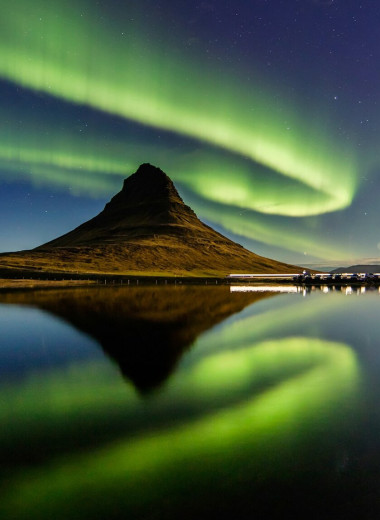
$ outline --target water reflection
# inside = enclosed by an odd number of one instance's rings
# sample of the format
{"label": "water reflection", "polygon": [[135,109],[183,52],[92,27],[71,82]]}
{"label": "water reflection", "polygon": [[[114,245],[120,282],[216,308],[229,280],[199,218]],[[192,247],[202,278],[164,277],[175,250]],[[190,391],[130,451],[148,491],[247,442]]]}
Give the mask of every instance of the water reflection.
{"label": "water reflection", "polygon": [[[274,388],[252,396],[249,401],[176,427],[149,434],[64,463],[57,463],[45,471],[34,474],[32,479],[23,479],[17,483],[16,494],[11,490],[7,503],[8,509],[16,510],[22,519],[32,510],[39,510],[39,518],[49,518],[52,505],[55,518],[66,518],[79,513],[80,518],[92,518],[95,513],[102,514],[101,518],[115,518],[108,509],[109,505],[117,503],[134,512],[137,518],[145,517],[152,502],[157,508],[162,498],[169,495],[171,514],[164,518],[176,518],[179,513],[186,519],[203,510],[201,502],[195,510],[191,507],[182,512],[183,505],[190,506],[186,492],[191,484],[191,496],[207,491],[210,499],[215,500],[215,482],[224,487],[223,479],[227,479],[234,494],[242,483],[241,471],[247,472],[248,482],[258,473],[261,479],[278,477],[294,459],[296,452],[307,458],[299,464],[318,464],[315,455],[311,453],[309,443],[319,441],[313,430],[317,432],[326,421],[331,422],[342,400],[353,397],[357,376],[356,361],[350,350],[341,345],[299,339],[286,342],[282,345],[262,345],[252,352],[241,352],[242,361],[249,360],[248,371],[252,366],[254,374],[256,356],[262,368],[275,371],[274,380],[278,381]],[[209,359],[209,371],[202,375],[221,384],[227,371],[223,369],[225,360]],[[282,382],[281,364],[285,364],[285,374],[292,363],[300,364],[301,373]],[[325,403],[322,419],[316,412]],[[232,372],[232,382],[239,381],[234,377],[236,358]],[[222,510],[233,505],[227,502]],[[280,366],[276,366],[274,361],[280,361]],[[104,501],[104,489],[108,499]],[[244,378],[238,384],[246,383]],[[209,506],[204,502],[206,512]],[[153,518],[162,516],[154,514]]]}
{"label": "water reflection", "polygon": [[327,285],[322,285],[320,284],[316,286],[310,285],[253,285],[230,285],[230,293],[237,292],[268,293],[297,293],[305,296],[314,292],[321,292],[325,294],[333,292],[340,292],[346,295],[355,294],[359,295],[367,292],[380,294],[380,287],[376,286],[368,286],[360,285],[352,286],[340,284],[336,286],[331,284]]}
{"label": "water reflection", "polygon": [[269,286],[261,285],[250,285],[246,286],[242,285],[235,286],[230,286],[230,292],[233,293],[245,292],[260,293],[297,293],[302,292],[301,290],[302,288],[298,286],[288,285],[283,286],[279,285],[267,285]]}
{"label": "water reflection", "polygon": [[[25,473],[26,447],[23,461],[17,459],[0,498],[0,509],[7,518],[73,518],[148,519],[207,518],[211,516],[283,518],[284,511],[307,518],[355,518],[366,496],[380,481],[376,434],[369,440],[363,433],[364,415],[371,418],[374,433],[380,429],[377,407],[378,387],[369,387],[367,381],[377,381],[377,368],[380,364],[377,348],[378,330],[376,326],[380,300],[374,292],[346,298],[340,290],[325,295],[323,290],[294,294],[231,292],[229,288],[162,287],[149,289],[95,289],[1,294],[1,301],[21,305],[34,305],[63,318],[94,338],[118,360],[127,376],[143,391],[161,383],[177,363],[177,367],[161,390],[140,398],[128,384],[119,385],[105,366],[92,369],[89,363],[69,369],[38,374],[9,389],[0,404],[1,438],[14,448],[22,437],[34,456],[32,468]],[[137,363],[133,358],[141,343],[143,354]],[[365,478],[371,464],[373,481],[367,485]],[[111,430],[104,434],[105,423]]]}
{"label": "water reflection", "polygon": [[201,333],[235,313],[239,312],[248,305],[268,296],[267,294],[253,295],[242,294],[230,299],[228,287],[205,287],[181,286],[179,287],[109,288],[102,287],[70,290],[28,291],[24,292],[16,291],[0,294],[0,303],[34,306],[49,312],[65,320],[92,337],[101,345],[105,353],[117,362],[121,371],[142,393],[161,385],[173,371],[182,354],[190,347]]}

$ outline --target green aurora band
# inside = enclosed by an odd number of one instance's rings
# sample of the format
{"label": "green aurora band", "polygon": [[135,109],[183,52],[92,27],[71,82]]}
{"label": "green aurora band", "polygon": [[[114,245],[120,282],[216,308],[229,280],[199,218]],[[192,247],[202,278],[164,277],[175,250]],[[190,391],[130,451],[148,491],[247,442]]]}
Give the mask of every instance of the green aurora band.
{"label": "green aurora band", "polygon": [[[356,161],[353,153],[335,139],[324,120],[318,123],[313,114],[300,118],[287,102],[273,101],[275,96],[263,95],[259,79],[257,90],[245,85],[244,81],[194,57],[177,56],[171,43],[153,48],[147,36],[148,26],[123,20],[124,33],[116,36],[110,20],[101,20],[94,5],[87,2],[52,2],[19,0],[11,3],[1,1],[3,15],[0,22],[0,76],[19,85],[79,104],[198,140],[253,161],[251,168],[237,168],[224,166],[224,157],[217,161],[190,163],[188,171],[181,171],[182,179],[195,192],[219,202],[264,213],[297,217],[320,214],[342,209],[350,205],[356,190]],[[84,156],[81,161],[92,171],[125,172],[126,166],[134,161],[132,156],[125,162],[124,157],[116,156],[105,161]],[[77,160],[72,164],[54,148],[50,153],[51,165],[77,168]],[[287,190],[275,189],[272,180],[274,175],[290,180]],[[0,150],[0,158],[13,161],[15,151],[8,148]],[[32,163],[31,152],[21,147],[19,159]],[[44,151],[40,149],[38,162],[49,164]]]}
{"label": "green aurora band", "polygon": [[[56,188],[66,190],[68,185],[72,194],[99,197],[99,195],[108,196],[119,190],[122,183],[115,177],[105,173],[111,171],[122,178],[135,169],[133,164],[127,173],[124,168],[131,156],[136,156],[136,150],[131,148],[127,161],[107,160],[96,161],[91,155],[87,157],[70,153],[35,150],[36,148],[25,149],[9,148],[5,150],[0,145],[0,167],[7,171],[12,180],[14,173],[33,182],[37,186],[52,185]],[[226,230],[245,237],[253,237],[258,241],[269,245],[275,244],[279,247],[296,252],[307,250],[311,254],[319,257],[340,258],[345,254],[342,248],[337,249],[337,244],[328,242],[322,231],[316,241],[319,232],[315,229],[312,236],[306,233],[301,219],[294,220],[290,226],[288,221],[277,221],[274,226],[258,211],[247,210],[243,213],[235,206],[224,203],[212,203],[205,197],[202,204],[199,197],[193,198],[191,189],[186,200],[200,217],[221,226]],[[187,186],[183,172],[178,175],[174,173],[171,177]],[[162,156],[162,161],[156,164],[167,163],[171,165],[175,162],[175,151],[172,151],[170,162]],[[273,189],[268,195],[272,197],[272,204],[275,204],[276,195]],[[282,193],[288,205],[292,197],[286,197],[286,190]],[[151,151],[151,156],[161,156],[162,152]],[[182,162],[182,158],[178,157],[178,163]],[[290,191],[294,195],[297,191]],[[226,167],[225,161],[222,167]]]}
{"label": "green aurora band", "polygon": [[[65,130],[60,130],[52,120],[43,113],[37,122],[30,113],[21,113],[14,108],[1,107],[0,112],[3,119],[8,121],[7,128],[0,128],[0,169],[12,180],[15,174],[28,180],[38,186],[47,185],[66,190],[68,186],[73,195],[109,196],[121,188],[121,179],[133,172],[138,164],[146,161],[146,157],[169,173],[175,182],[188,188],[188,195],[185,199],[201,218],[222,226],[226,230],[241,236],[252,237],[256,240],[269,245],[273,244],[297,252],[306,250],[310,253],[320,257],[340,258],[345,255],[343,250],[337,251],[337,243],[329,243],[326,238],[315,229],[312,235],[305,230],[303,218],[292,219],[292,223],[284,217],[274,222],[267,220],[274,217],[264,212],[267,207],[284,214],[286,207],[290,214],[294,206],[310,212],[314,203],[318,204],[314,190],[296,180],[287,178],[257,165],[253,176],[249,162],[238,156],[222,156],[213,149],[184,152],[181,148],[139,142],[129,138],[126,143],[121,137],[117,140],[103,137],[100,127],[92,127],[82,136],[75,127],[76,122],[65,121]],[[255,211],[212,199],[222,198],[215,187],[228,193],[239,190]],[[21,128],[16,124],[19,119],[24,120]],[[232,170],[234,175],[234,184],[230,182]],[[233,199],[230,195],[225,198]]]}

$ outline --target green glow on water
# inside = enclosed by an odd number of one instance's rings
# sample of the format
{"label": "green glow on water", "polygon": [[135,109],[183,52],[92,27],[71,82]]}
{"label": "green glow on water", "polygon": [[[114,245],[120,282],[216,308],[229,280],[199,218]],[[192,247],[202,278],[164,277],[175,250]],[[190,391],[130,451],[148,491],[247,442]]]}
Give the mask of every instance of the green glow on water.
{"label": "green glow on water", "polygon": [[[13,479],[5,491],[1,508],[5,514],[11,512],[19,518],[29,518],[32,510],[38,511],[38,518],[64,518],[73,511],[89,515],[104,503],[104,507],[115,499],[120,507],[143,507],[147,496],[153,501],[168,492],[176,492],[180,481],[191,477],[192,482],[204,485],[212,474],[233,472],[235,465],[250,459],[250,465],[261,474],[280,471],[281,465],[294,455],[291,447],[294,439],[307,439],[322,420],[324,427],[336,418],[336,410],[350,402],[354,406],[352,398],[357,387],[359,374],[355,353],[344,344],[302,337],[291,337],[281,340],[263,342],[235,351],[233,355],[223,352],[206,357],[182,376],[183,381],[172,387],[172,399],[212,400],[219,395],[226,395],[265,377],[273,378],[270,386],[236,403],[174,427],[146,434],[138,439],[123,440],[103,449],[65,461],[57,460],[46,468]],[[276,452],[276,466],[267,464]],[[207,459],[206,467],[202,462]]]}
{"label": "green glow on water", "polygon": [[[231,323],[227,321],[217,330],[206,332],[202,342],[202,348],[193,354],[202,357],[207,353],[217,352],[223,349],[240,349],[242,345],[246,345],[255,342],[261,342],[268,334],[281,336],[291,334],[294,329],[295,320],[297,320],[298,328],[307,331],[310,323],[326,323],[333,319],[338,319],[345,313],[349,313],[353,302],[338,293],[328,295],[328,298],[322,297],[310,299],[306,305],[303,300],[295,299],[289,299],[286,306],[282,305],[278,308],[272,308],[272,302],[270,307],[254,306],[252,315],[241,315]],[[320,335],[324,329],[320,324],[316,329],[316,334]],[[257,309],[261,309],[257,315]]]}
{"label": "green glow on water", "polygon": [[[30,428],[37,427],[43,422],[47,424],[60,422],[64,424],[67,420],[68,412],[71,420],[83,414],[100,416],[117,407],[124,406],[128,400],[128,409],[133,410],[138,401],[135,390],[125,382],[120,380],[116,369],[102,362],[92,363],[73,364],[64,370],[52,370],[46,374],[32,373],[23,383],[13,384],[4,384],[0,387],[3,398],[0,405],[0,417],[4,425],[8,421],[17,425],[22,431],[26,421]],[[5,426],[0,434],[0,438],[6,434]],[[98,399],[100,393],[102,398]]]}

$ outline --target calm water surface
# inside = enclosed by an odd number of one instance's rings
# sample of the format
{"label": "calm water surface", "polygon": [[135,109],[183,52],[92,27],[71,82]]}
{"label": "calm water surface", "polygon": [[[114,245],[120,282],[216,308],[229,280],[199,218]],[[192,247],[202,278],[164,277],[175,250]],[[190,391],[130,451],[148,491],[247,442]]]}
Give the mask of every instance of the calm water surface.
{"label": "calm water surface", "polygon": [[380,519],[380,296],[378,291],[343,290],[284,293],[241,291],[223,287],[176,287],[142,288],[95,288],[0,292],[0,479],[0,516],[5,519],[127,519],[259,518]]}

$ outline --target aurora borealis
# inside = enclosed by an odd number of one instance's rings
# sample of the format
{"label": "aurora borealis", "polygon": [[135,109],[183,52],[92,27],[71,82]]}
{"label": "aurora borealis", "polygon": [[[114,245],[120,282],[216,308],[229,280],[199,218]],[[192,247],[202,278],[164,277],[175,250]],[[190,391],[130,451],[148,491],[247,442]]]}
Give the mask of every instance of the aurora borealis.
{"label": "aurora borealis", "polygon": [[138,1],[91,1],[0,0],[2,11],[0,26],[0,217],[7,227],[0,230],[0,251],[29,248],[51,239],[94,215],[121,186],[122,180],[145,161],[161,167],[174,181],[184,199],[204,221],[259,254],[297,263],[376,257],[380,247],[376,224],[380,215],[375,195],[378,184],[379,155],[377,150],[380,80],[376,67],[380,51],[375,33],[380,14],[373,3],[336,0],[276,1],[232,2]]}

